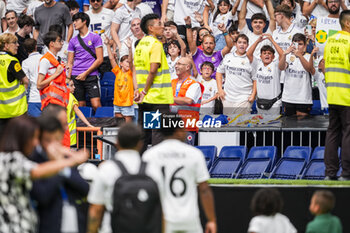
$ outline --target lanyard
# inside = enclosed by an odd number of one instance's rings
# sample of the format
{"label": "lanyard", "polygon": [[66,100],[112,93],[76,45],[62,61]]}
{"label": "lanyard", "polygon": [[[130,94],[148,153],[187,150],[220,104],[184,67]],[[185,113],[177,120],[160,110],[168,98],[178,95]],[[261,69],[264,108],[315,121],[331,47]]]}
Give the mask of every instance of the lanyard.
{"label": "lanyard", "polygon": [[60,191],[63,201],[68,201],[68,196],[63,186],[60,186]]}

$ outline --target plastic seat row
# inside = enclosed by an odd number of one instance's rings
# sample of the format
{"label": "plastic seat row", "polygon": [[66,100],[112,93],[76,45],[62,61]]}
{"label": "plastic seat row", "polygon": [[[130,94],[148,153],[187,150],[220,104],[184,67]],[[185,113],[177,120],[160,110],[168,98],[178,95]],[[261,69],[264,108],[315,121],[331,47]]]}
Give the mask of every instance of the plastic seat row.
{"label": "plastic seat row", "polygon": [[247,155],[247,148],[243,146],[226,146],[222,148],[218,157],[216,157],[217,153],[217,148],[214,146],[198,146],[205,156],[209,172],[212,178],[227,178],[250,179],[268,178],[273,179],[323,179],[325,170],[324,159],[324,147],[317,147],[311,155],[312,147],[288,146],[281,159],[277,159],[277,148],[274,146],[256,147],[252,147]]}
{"label": "plastic seat row", "polygon": [[114,117],[114,108],[112,107],[101,107],[97,108],[95,113],[93,116],[93,112],[92,107],[79,107],[80,111],[81,110],[85,117],[94,117],[98,118],[109,117]]}

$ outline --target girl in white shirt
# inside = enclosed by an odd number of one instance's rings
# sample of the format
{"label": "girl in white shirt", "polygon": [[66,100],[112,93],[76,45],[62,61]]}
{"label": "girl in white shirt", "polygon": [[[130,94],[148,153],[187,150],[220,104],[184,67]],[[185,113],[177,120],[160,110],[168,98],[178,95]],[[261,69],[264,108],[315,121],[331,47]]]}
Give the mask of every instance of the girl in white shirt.
{"label": "girl in white shirt", "polygon": [[[218,51],[223,49],[226,45],[224,34],[222,34],[221,30],[218,29],[219,25],[224,25],[227,30],[230,27],[233,22],[238,20],[236,12],[237,12],[237,9],[240,2],[239,0],[235,2],[234,6],[231,5],[229,0],[220,0],[217,5],[217,9],[210,24],[211,29],[213,30],[213,34],[215,37],[216,47],[214,49]],[[230,11],[231,7],[233,9]]]}
{"label": "girl in white shirt", "polygon": [[273,188],[264,188],[257,191],[254,195],[251,202],[251,209],[255,217],[252,218],[249,224],[248,233],[296,233],[297,231],[293,225],[288,218],[284,215],[280,213],[283,205],[283,201],[278,190]]}

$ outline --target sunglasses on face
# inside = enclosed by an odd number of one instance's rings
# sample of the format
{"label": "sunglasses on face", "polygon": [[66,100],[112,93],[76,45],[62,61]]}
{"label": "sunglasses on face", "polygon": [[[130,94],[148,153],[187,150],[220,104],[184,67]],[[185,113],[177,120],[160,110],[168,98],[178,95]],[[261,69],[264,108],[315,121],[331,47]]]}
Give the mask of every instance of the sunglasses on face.
{"label": "sunglasses on face", "polygon": [[91,3],[97,2],[101,2],[103,0],[90,0]]}

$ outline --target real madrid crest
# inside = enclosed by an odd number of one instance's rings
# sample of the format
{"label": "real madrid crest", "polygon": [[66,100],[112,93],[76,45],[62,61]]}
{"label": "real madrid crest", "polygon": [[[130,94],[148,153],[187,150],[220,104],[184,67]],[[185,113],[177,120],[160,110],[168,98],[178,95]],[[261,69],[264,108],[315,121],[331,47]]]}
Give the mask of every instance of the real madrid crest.
{"label": "real madrid crest", "polygon": [[288,38],[288,40],[291,40],[292,39],[292,35],[291,34]]}
{"label": "real madrid crest", "polygon": [[244,65],[245,65],[245,61],[242,61],[241,64]]}
{"label": "real madrid crest", "polygon": [[290,58],[290,61],[293,62],[295,61],[295,56],[292,55]]}
{"label": "real madrid crest", "polygon": [[92,43],[89,39],[88,44],[88,45],[92,45]]}
{"label": "real madrid crest", "polygon": [[270,67],[266,67],[268,68],[268,72],[271,72],[271,68]]}
{"label": "real madrid crest", "polygon": [[212,87],[210,87],[209,89],[210,93],[212,91]]}
{"label": "real madrid crest", "polygon": [[213,56],[212,58],[212,62],[216,62],[216,60]]}

